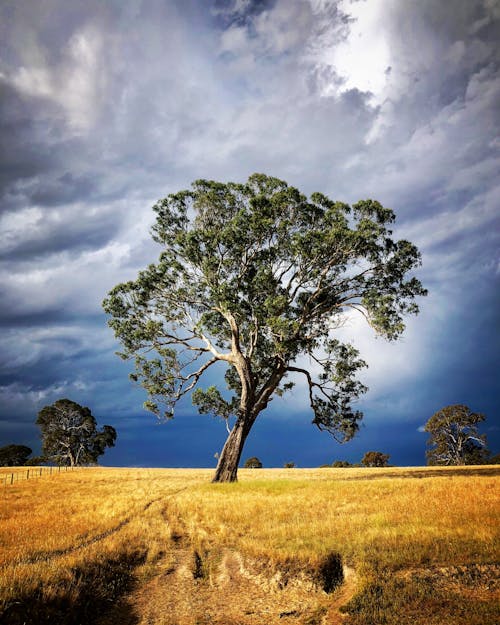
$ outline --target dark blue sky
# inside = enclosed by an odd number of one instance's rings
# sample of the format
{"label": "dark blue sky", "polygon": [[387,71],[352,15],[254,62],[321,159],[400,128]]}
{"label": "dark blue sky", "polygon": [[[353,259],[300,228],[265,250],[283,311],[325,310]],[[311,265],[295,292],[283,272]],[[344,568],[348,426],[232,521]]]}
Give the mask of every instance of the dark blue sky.
{"label": "dark blue sky", "polygon": [[[404,337],[394,345],[375,338],[360,320],[351,320],[342,331],[342,338],[353,341],[370,367],[363,375],[370,390],[358,405],[366,415],[357,439],[342,447],[312,426],[303,386],[286,399],[275,399],[256,424],[243,455],[258,455],[267,467],[293,460],[300,466],[316,466],[338,458],[356,461],[370,448],[390,453],[393,464],[423,464],[426,436],[418,430],[435,411],[448,404],[463,403],[487,416],[485,428],[492,452],[500,452],[499,385],[500,46],[500,8],[492,0],[423,0],[411,3],[401,0],[304,0],[197,2],[142,0],[67,2],[61,0],[15,1],[0,6],[0,357],[0,445],[19,442],[40,450],[35,415],[44,406],[64,396],[90,407],[99,422],[112,424],[118,431],[117,445],[104,456],[104,464],[152,466],[212,466],[226,435],[224,423],[195,413],[188,400],[181,406],[173,423],[160,424],[141,407],[145,395],[128,381],[130,366],[113,355],[117,348],[100,303],[113,285],[132,278],[160,252],[149,236],[154,201],[201,178],[243,181],[256,170],[280,177],[305,192],[319,191],[347,203],[371,196],[397,212],[396,236],[411,239],[423,253],[423,265],[418,275],[429,290],[420,315],[410,320]],[[219,382],[221,370],[206,381]]]}

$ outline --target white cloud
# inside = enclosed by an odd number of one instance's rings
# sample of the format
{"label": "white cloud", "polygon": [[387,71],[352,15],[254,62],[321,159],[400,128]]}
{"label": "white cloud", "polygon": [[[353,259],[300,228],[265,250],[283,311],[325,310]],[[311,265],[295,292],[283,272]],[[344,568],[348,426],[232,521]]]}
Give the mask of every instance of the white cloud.
{"label": "white cloud", "polygon": [[21,67],[11,75],[10,80],[21,92],[30,96],[46,98],[61,106],[65,111],[69,126],[77,133],[86,130],[94,124],[98,110],[103,77],[101,71],[103,66],[99,63],[103,50],[101,33],[94,27],[85,26],[71,37],[66,47],[62,52],[62,59],[57,65],[49,66],[44,54],[40,54],[33,65]]}
{"label": "white cloud", "polygon": [[343,37],[338,37],[338,25],[330,23],[330,41],[328,45],[318,46],[311,45],[314,52],[312,58],[318,65],[334,68],[335,72],[342,80],[341,84],[336,83],[324,84],[323,95],[332,95],[353,89],[373,93],[375,103],[382,102],[392,62],[387,31],[384,27],[388,5],[387,0],[375,0],[353,3],[343,0],[338,5],[339,9],[352,19],[350,27]]}

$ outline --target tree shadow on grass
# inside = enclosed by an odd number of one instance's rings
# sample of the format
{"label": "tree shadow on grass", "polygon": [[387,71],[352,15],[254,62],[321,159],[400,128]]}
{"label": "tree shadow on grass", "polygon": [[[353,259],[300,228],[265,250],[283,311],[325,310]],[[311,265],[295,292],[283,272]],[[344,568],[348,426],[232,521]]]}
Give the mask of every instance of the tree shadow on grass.
{"label": "tree shadow on grass", "polygon": [[461,476],[465,477],[480,476],[500,476],[500,466],[496,467],[486,466],[488,467],[476,467],[468,466],[459,468],[427,469],[413,469],[392,471],[389,469],[373,468],[373,474],[355,475],[349,476],[349,468],[344,469],[346,475],[339,478],[336,475],[335,479],[350,481],[360,481],[389,478],[416,478],[421,479],[435,477],[446,477]]}
{"label": "tree shadow on grass", "polygon": [[19,595],[7,603],[0,612],[0,624],[5,625],[92,625],[99,623],[105,614],[108,623],[119,625],[136,625],[139,621],[126,601],[120,599],[132,588],[134,581],[134,569],[144,561],[144,555],[137,553],[90,563],[84,567],[73,568],[71,579],[54,587],[47,588],[40,584],[32,593]]}

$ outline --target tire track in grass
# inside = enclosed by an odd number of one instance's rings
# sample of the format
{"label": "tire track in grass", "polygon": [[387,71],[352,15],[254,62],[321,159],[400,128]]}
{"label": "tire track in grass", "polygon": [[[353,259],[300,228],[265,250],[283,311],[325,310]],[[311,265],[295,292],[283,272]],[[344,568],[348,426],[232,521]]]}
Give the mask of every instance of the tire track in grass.
{"label": "tire track in grass", "polygon": [[81,550],[101,541],[118,532],[131,522],[135,518],[139,517],[143,513],[147,511],[153,504],[164,499],[169,499],[188,488],[184,487],[166,495],[152,499],[145,504],[140,512],[128,516],[123,519],[116,525],[111,528],[75,545],[62,549],[53,550],[48,552],[38,552],[27,558],[18,561],[17,564],[21,565],[32,564],[43,561],[47,562],[55,558],[61,557]]}

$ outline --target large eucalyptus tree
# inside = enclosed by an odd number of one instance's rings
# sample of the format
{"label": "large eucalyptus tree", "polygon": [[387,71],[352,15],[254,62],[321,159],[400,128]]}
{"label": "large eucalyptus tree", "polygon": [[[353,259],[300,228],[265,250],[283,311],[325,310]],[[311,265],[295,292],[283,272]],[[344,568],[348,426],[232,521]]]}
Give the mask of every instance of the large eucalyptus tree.
{"label": "large eucalyptus tree", "polygon": [[[419,312],[414,297],[426,294],[419,280],[407,274],[421,263],[418,250],[410,241],[394,241],[388,226],[396,219],[392,211],[371,200],[360,201],[352,207],[315,192],[309,199],[282,180],[255,173],[243,184],[197,180],[190,189],[170,195],[153,206],[158,218],[152,229],[153,239],[164,248],[157,263],[140,272],[136,280],[117,285],[104,302],[104,309],[111,317],[109,324],[123,345],[122,358],[135,358],[135,372],[130,376],[144,387],[151,398],[144,405],[159,416],[172,417],[176,403],[189,392],[201,413],[212,413],[234,423],[219,458],[214,481],[235,481],[243,445],[254,423],[275,394],[281,394],[294,386],[289,374],[305,376],[314,424],[343,442],[355,435],[362,414],[350,405],[367,389],[355,377],[360,368],[366,366],[353,346],[335,339],[335,332],[349,311],[361,314],[377,333],[393,341],[404,331],[403,314]],[[204,372],[220,361],[226,364],[225,381],[230,393],[223,396],[217,387],[196,388]],[[314,367],[306,367],[300,356],[308,356]]]}

